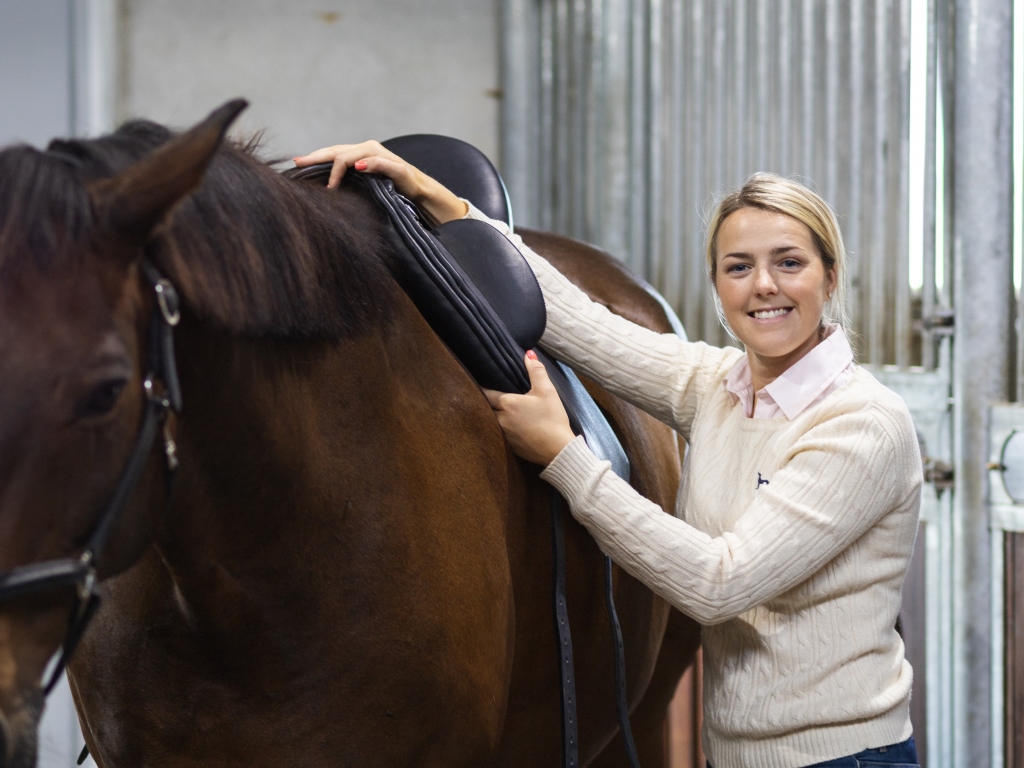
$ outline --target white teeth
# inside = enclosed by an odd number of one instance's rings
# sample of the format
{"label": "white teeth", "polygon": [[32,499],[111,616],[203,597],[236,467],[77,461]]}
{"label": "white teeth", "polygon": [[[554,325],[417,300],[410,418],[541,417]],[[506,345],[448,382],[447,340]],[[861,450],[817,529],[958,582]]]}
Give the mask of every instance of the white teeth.
{"label": "white teeth", "polygon": [[780,309],[756,311],[752,313],[753,317],[757,319],[767,319],[781,316],[789,312],[789,308],[778,308]]}

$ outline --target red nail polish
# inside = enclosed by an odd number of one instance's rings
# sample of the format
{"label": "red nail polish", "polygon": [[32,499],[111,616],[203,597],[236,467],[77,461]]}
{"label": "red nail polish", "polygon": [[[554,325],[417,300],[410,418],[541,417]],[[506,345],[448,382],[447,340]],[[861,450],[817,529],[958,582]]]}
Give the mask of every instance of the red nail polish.
{"label": "red nail polish", "polygon": [[354,163],[354,169],[361,171],[366,170],[368,163],[364,160],[359,160]]}
{"label": "red nail polish", "polygon": [[526,356],[531,359],[535,360],[538,359],[535,351],[531,349],[527,351]]}

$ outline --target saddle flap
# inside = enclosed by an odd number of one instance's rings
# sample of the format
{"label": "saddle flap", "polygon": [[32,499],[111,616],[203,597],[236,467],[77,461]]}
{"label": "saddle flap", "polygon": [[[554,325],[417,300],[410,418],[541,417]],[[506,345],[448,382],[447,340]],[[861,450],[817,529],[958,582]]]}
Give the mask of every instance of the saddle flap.
{"label": "saddle flap", "polygon": [[437,227],[434,233],[471,282],[498,316],[520,347],[530,349],[537,345],[544,331],[546,323],[546,311],[541,290],[534,274],[523,256],[507,238],[488,224],[474,220],[455,220]]}

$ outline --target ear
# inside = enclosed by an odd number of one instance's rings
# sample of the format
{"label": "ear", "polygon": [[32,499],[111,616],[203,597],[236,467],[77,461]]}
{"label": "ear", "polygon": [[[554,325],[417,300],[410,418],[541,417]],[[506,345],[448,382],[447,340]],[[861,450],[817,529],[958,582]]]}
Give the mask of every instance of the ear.
{"label": "ear", "polygon": [[238,98],[223,105],[194,127],[164,144],[116,176],[91,184],[89,190],[99,227],[143,243],[157,226],[166,219],[175,206],[199,185],[207,168],[231,123],[249,103]]}

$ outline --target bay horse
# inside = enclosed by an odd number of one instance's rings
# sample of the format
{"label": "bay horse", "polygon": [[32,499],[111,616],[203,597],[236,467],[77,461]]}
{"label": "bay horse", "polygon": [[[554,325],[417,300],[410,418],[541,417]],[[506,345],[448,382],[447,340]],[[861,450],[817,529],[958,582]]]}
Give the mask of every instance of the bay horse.
{"label": "bay horse", "polygon": [[[131,455],[146,401],[143,387],[155,295],[143,265],[152,263],[182,296],[174,345],[185,409],[163,425],[181,463],[169,498],[163,440],[157,441],[97,563],[102,602],[67,671],[88,748],[102,768],[149,766],[558,766],[561,758],[559,678],[550,601],[552,561],[546,512],[549,491],[534,467],[514,457],[480,391],[391,278],[387,222],[363,192],[346,183],[338,193],[283,178],[246,147],[221,141],[242,104],[232,102],[183,134],[140,120],[96,140],[54,141],[46,152],[15,146],[0,153],[0,573],[41,561],[80,556]],[[67,634],[69,590],[54,588],[0,604],[0,768],[31,768],[44,668]],[[614,586],[624,635],[634,727],[646,765],[662,765],[664,705],[699,641],[695,625],[621,571]],[[603,603],[601,553],[582,528],[571,521],[566,532],[569,610],[575,646],[582,763],[621,766],[613,690],[612,650]],[[526,232],[527,241],[611,309],[661,331],[671,330],[661,308],[613,259],[571,239]],[[624,443],[636,489],[671,510],[679,479],[681,455],[674,432],[591,386]]]}

